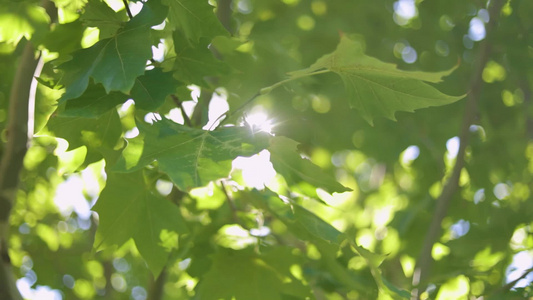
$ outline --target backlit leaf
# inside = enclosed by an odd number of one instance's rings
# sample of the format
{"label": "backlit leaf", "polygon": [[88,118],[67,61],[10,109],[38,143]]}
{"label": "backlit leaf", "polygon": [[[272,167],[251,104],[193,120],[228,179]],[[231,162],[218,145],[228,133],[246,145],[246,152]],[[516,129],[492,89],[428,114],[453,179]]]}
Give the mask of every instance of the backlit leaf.
{"label": "backlit leaf", "polygon": [[450,74],[455,68],[446,71],[433,73],[427,72],[413,72],[398,70],[394,64],[386,63],[364,54],[361,43],[343,36],[337,48],[334,52],[323,56],[307,69],[289,73],[294,77],[301,77],[323,69],[337,73],[341,77],[346,89],[350,106],[358,110],[365,120],[372,124],[375,117],[382,116],[395,120],[395,111],[407,111],[411,112],[416,109],[434,106],[438,106],[453,103],[465,96],[451,96],[444,94],[423,81],[436,83],[441,81],[441,78]]}
{"label": "backlit leaf", "polygon": [[101,31],[99,36],[101,39],[110,37],[116,33],[118,29],[122,27],[127,20],[127,17],[123,9],[120,13],[116,12],[108,6],[106,2],[99,0],[90,0],[85,7],[85,12],[80,18],[87,26],[92,27],[97,27]]}
{"label": "backlit leaf", "polygon": [[330,193],[350,191],[350,189],[343,186],[339,183],[331,176],[327,174],[321,169],[310,161],[301,157],[297,151],[297,145],[298,143],[288,138],[279,136],[281,137],[273,137],[270,142],[268,149],[271,154],[271,161],[275,170],[285,178],[289,184],[295,184],[301,182],[306,182],[315,186],[322,188]]}
{"label": "backlit leaf", "polygon": [[212,52],[208,48],[209,44],[209,40],[202,38],[196,46],[191,46],[182,35],[181,33],[177,32],[174,35],[174,46],[176,54],[174,65],[174,73],[177,78],[187,83],[192,83],[207,86],[204,78],[210,76],[210,77],[220,75],[226,73],[228,69],[227,65],[214,57]]}
{"label": "backlit leaf", "polygon": [[31,38],[34,33],[38,33],[40,35],[47,31],[49,21],[49,17],[43,8],[34,5],[27,1],[4,1],[0,6],[0,42],[6,42],[12,44],[17,44],[22,37]]}
{"label": "backlit leaf", "polygon": [[132,237],[137,247],[153,274],[157,277],[167,261],[170,251],[168,243],[174,241],[176,234],[187,233],[187,228],[178,207],[167,200],[147,189],[144,182],[143,171],[125,174],[108,173],[107,183],[96,204],[92,209],[99,214],[99,222],[95,244],[97,249],[105,245],[115,245],[120,246]]}
{"label": "backlit leaf", "polygon": [[100,41],[89,48],[76,51],[73,55],[73,59],[61,65],[60,68],[64,70],[64,75],[61,82],[66,87],[66,91],[60,100],[67,100],[81,96],[87,87],[91,76],[96,83],[102,83],[106,91],[120,91],[124,93],[129,93],[135,83],[136,77],[144,73],[147,60],[152,57],[150,26],[161,23],[166,15],[165,6],[157,5],[157,1],[152,1],[144,5],[142,11],[130,21],[112,37]]}
{"label": "backlit leaf", "polygon": [[178,27],[182,30],[189,41],[196,43],[202,37],[213,37],[219,35],[227,35],[227,31],[223,27],[217,18],[214,13],[214,7],[208,4],[208,0],[163,0],[164,4],[169,6],[169,22],[170,26]]}
{"label": "backlit leaf", "polygon": [[117,165],[114,170],[121,171],[132,171],[143,167],[157,160],[160,170],[168,174],[170,178],[180,189],[185,190],[205,185],[210,181],[227,177],[231,169],[231,161],[238,156],[249,156],[257,153],[266,147],[266,137],[261,134],[252,135],[248,128],[240,127],[226,127],[211,131],[195,129],[180,125],[165,119],[152,125],[138,124],[140,136],[130,141]]}
{"label": "backlit leaf", "polygon": [[106,158],[111,158],[115,156],[115,146],[122,133],[122,129],[119,117],[116,110],[112,110],[96,118],[94,117],[68,116],[53,115],[49,120],[46,126],[49,131],[53,132],[56,136],[64,139],[68,141],[70,150],[83,146],[87,146],[87,162],[93,162],[99,160],[103,156]]}
{"label": "backlit leaf", "polygon": [[[210,270],[201,279],[196,289],[197,293],[194,299],[211,299],[215,300],[222,299],[234,299],[238,300],[255,299],[259,300],[292,299],[294,298],[284,298],[290,296],[304,299],[311,296],[308,288],[304,286],[295,278],[291,275],[289,267],[296,262],[289,249],[280,248],[266,255],[258,255],[249,250],[236,251],[227,249],[223,249],[213,256],[213,263]],[[287,263],[282,265],[280,261]]]}

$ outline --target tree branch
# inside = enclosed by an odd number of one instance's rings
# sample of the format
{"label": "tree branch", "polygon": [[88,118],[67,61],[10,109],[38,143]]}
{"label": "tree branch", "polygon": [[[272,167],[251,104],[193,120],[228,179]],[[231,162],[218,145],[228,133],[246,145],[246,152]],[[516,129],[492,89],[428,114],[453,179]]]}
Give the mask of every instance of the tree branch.
{"label": "tree branch", "polygon": [[[29,102],[31,86],[38,63],[39,59],[35,54],[35,47],[29,40],[24,47],[20,60],[11,88],[9,100],[9,118],[7,126],[7,140],[2,157],[0,161],[0,255],[1,259],[0,264],[0,299],[9,300],[17,300],[22,298],[16,286],[16,281],[11,270],[11,264],[8,253],[8,246],[9,216],[16,199],[16,194],[18,187],[20,173],[23,167],[23,162],[28,146],[28,128]],[[53,23],[57,18],[57,10],[53,2],[47,0],[43,0],[42,6],[49,15]]]}
{"label": "tree branch", "polygon": [[491,2],[489,10],[490,20],[486,27],[487,36],[485,40],[481,43],[478,55],[478,59],[471,77],[470,86],[470,91],[467,101],[463,118],[461,130],[459,136],[460,140],[460,144],[451,176],[447,180],[440,195],[436,201],[436,206],[432,222],[426,236],[415,270],[413,277],[413,284],[414,288],[412,294],[412,299],[418,299],[420,293],[425,289],[425,285],[430,275],[431,270],[431,266],[433,262],[431,254],[434,244],[439,238],[441,234],[441,224],[446,215],[453,196],[458,189],[461,171],[465,163],[465,152],[469,143],[470,135],[470,127],[474,120],[477,113],[477,103],[480,97],[482,82],[482,73],[490,57],[491,49],[491,40],[492,34],[500,14],[501,9],[506,2],[502,0],[496,0]]}
{"label": "tree branch", "polygon": [[176,95],[172,94],[171,93],[171,97],[174,102],[179,109],[180,109],[182,117],[183,117],[184,121],[187,126],[192,127],[192,125],[191,121],[185,111],[182,105],[182,103]]}
{"label": "tree branch", "polygon": [[490,299],[494,299],[493,297],[497,296],[498,294],[502,294],[507,292],[513,288],[519,281],[525,278],[531,273],[533,272],[533,268],[528,268],[530,269],[525,270],[523,274],[519,277],[494,291],[489,298]]}
{"label": "tree branch", "polygon": [[28,108],[30,88],[36,66],[37,68],[38,60],[35,56],[34,47],[31,42],[27,42],[20,58],[20,64],[15,75],[10,94],[9,105],[9,119],[7,129],[7,141],[4,153],[0,162],[0,251],[2,258],[0,265],[0,299],[22,299],[16,287],[11,269],[8,253],[7,238],[9,226],[9,217],[11,209],[15,201],[16,193],[18,187],[19,177],[23,164],[23,160],[27,150],[28,136],[27,138],[28,122]]}

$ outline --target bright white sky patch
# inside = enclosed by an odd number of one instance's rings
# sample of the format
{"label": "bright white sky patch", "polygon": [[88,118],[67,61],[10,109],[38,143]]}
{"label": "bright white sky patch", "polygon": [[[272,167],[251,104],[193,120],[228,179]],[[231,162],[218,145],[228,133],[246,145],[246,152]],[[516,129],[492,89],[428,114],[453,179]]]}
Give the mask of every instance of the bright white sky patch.
{"label": "bright white sky patch", "polygon": [[403,49],[401,54],[402,58],[405,62],[410,64],[414,63],[417,59],[417,53],[415,49],[409,46],[408,46]]}
{"label": "bright white sky patch", "polygon": [[457,156],[460,144],[460,140],[457,136],[449,139],[446,143],[447,153],[446,155],[448,159],[453,159]]}
{"label": "bright white sky patch", "polygon": [[27,278],[28,277],[24,277],[17,280],[16,285],[19,291],[24,298],[30,300],[62,300],[61,294],[58,290],[54,290],[47,286],[38,286],[34,289],[30,288],[34,283],[30,282],[33,281]]}
{"label": "bright white sky patch", "polygon": [[156,48],[156,46],[152,46],[153,59],[158,62],[162,62],[164,59],[164,55],[166,48],[165,43],[164,45],[163,41],[162,39]]}
{"label": "bright white sky patch", "polygon": [[224,118],[218,118],[223,114],[229,110],[229,105],[227,101],[227,95],[224,89],[217,89],[213,94],[209,105],[209,109],[208,113],[209,119],[208,123],[202,128],[206,130],[210,130],[216,127],[220,122]]}
{"label": "bright white sky patch", "polygon": [[418,158],[420,151],[419,152],[419,147],[415,145],[411,145],[404,150],[401,155],[401,161],[403,165],[408,165],[413,161]]}
{"label": "bright white sky patch", "polygon": [[89,203],[85,198],[83,194],[84,183],[82,178],[78,174],[74,174],[69,176],[65,181],[58,185],[54,199],[54,202],[63,216],[68,217],[74,210],[80,218],[84,219],[88,219],[91,215],[90,207]]}
{"label": "bright white sky patch", "polygon": [[143,3],[140,1],[136,2],[129,2],[128,5],[131,12],[133,16],[136,16],[141,10],[143,6]]}
{"label": "bright white sky patch", "polygon": [[124,102],[118,110],[119,116],[122,118],[126,113],[131,106],[134,105],[135,101],[134,103],[133,99],[129,99],[125,102]]}
{"label": "bright white sky patch", "polygon": [[499,183],[497,184],[496,184],[493,190],[494,195],[500,200],[502,200],[509,196],[510,194],[510,188],[507,184],[503,183]]}
{"label": "bright white sky patch", "polygon": [[259,153],[250,157],[238,157],[233,161],[232,165],[233,169],[237,169],[242,170],[242,175],[246,185],[258,189],[263,189],[268,183],[274,179],[276,173],[270,161],[270,154],[268,150],[264,150]]}
{"label": "bright white sky patch", "polygon": [[474,17],[470,22],[468,33],[469,38],[474,41],[480,41],[484,39],[486,34],[485,27],[484,23],[482,19],[478,17]]}
{"label": "bright white sky patch", "polygon": [[144,121],[147,123],[152,124],[157,121],[162,120],[161,116],[158,113],[152,112],[148,113],[144,116]]}
{"label": "bright white sky patch", "polygon": [[[533,267],[533,251],[523,251],[518,253],[513,256],[513,261],[509,267],[508,266],[507,271],[506,282],[508,283],[517,279],[525,273],[529,269]],[[518,281],[514,288],[525,287],[529,285],[533,280],[533,273],[531,273],[525,278]]]}
{"label": "bright white sky patch", "polygon": [[418,14],[417,9],[415,4],[415,0],[400,0],[395,2],[394,2],[393,6],[394,10],[394,13],[393,18],[396,23],[401,26],[406,25],[410,19],[414,18]]}
{"label": "bright white sky patch", "polygon": [[401,17],[406,19],[410,19],[416,16],[417,11],[416,10],[415,1],[413,0],[399,0],[401,1],[396,1],[394,4],[394,9],[396,14],[397,14]]}

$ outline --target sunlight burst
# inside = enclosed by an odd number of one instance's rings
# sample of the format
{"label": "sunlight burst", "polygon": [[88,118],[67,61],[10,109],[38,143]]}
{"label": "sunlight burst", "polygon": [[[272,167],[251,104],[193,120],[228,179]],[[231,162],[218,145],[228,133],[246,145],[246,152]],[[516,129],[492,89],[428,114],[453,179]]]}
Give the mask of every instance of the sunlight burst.
{"label": "sunlight burst", "polygon": [[265,132],[271,134],[274,126],[271,119],[269,119],[267,114],[263,110],[261,107],[258,107],[253,109],[251,113],[244,116],[244,123],[248,126],[255,132],[260,131]]}

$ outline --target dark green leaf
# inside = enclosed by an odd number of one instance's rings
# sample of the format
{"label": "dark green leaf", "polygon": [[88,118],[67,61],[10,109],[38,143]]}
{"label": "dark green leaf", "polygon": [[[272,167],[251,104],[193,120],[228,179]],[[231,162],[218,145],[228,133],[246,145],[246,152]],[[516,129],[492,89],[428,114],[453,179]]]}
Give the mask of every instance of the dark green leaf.
{"label": "dark green leaf", "polygon": [[135,80],[135,84],[131,92],[131,98],[133,98],[137,107],[147,110],[154,110],[163,104],[166,97],[170,94],[174,93],[179,85],[179,82],[173,78],[172,73],[165,73],[159,68],[154,68],[153,70],[147,71],[144,75],[139,77]]}
{"label": "dark green leaf", "polygon": [[102,85],[97,84],[95,85],[90,85],[84,93],[78,98],[69,100],[66,102],[65,109],[59,113],[60,116],[65,117],[73,117],[96,118],[108,111],[114,108],[119,104],[124,103],[129,97],[119,92],[110,92],[108,95]]}
{"label": "dark green leaf", "polygon": [[90,76],[97,83],[102,83],[106,91],[119,91],[128,94],[135,83],[135,79],[145,71],[146,61],[152,57],[150,27],[157,24],[164,19],[165,11],[156,1],[150,1],[150,5],[144,5],[142,11],[129,22],[111,38],[101,40],[90,48],[79,50],[73,54],[73,59],[61,65],[60,68],[64,70],[64,75],[61,83],[66,86],[66,91],[61,100],[73,99],[81,96],[87,87]]}
{"label": "dark green leaf", "polygon": [[90,27],[97,27],[100,31],[100,39],[110,38],[122,27],[127,20],[127,16],[123,10],[121,14],[116,12],[108,6],[106,2],[99,0],[90,0],[85,7],[85,13],[79,18],[85,24]]}

